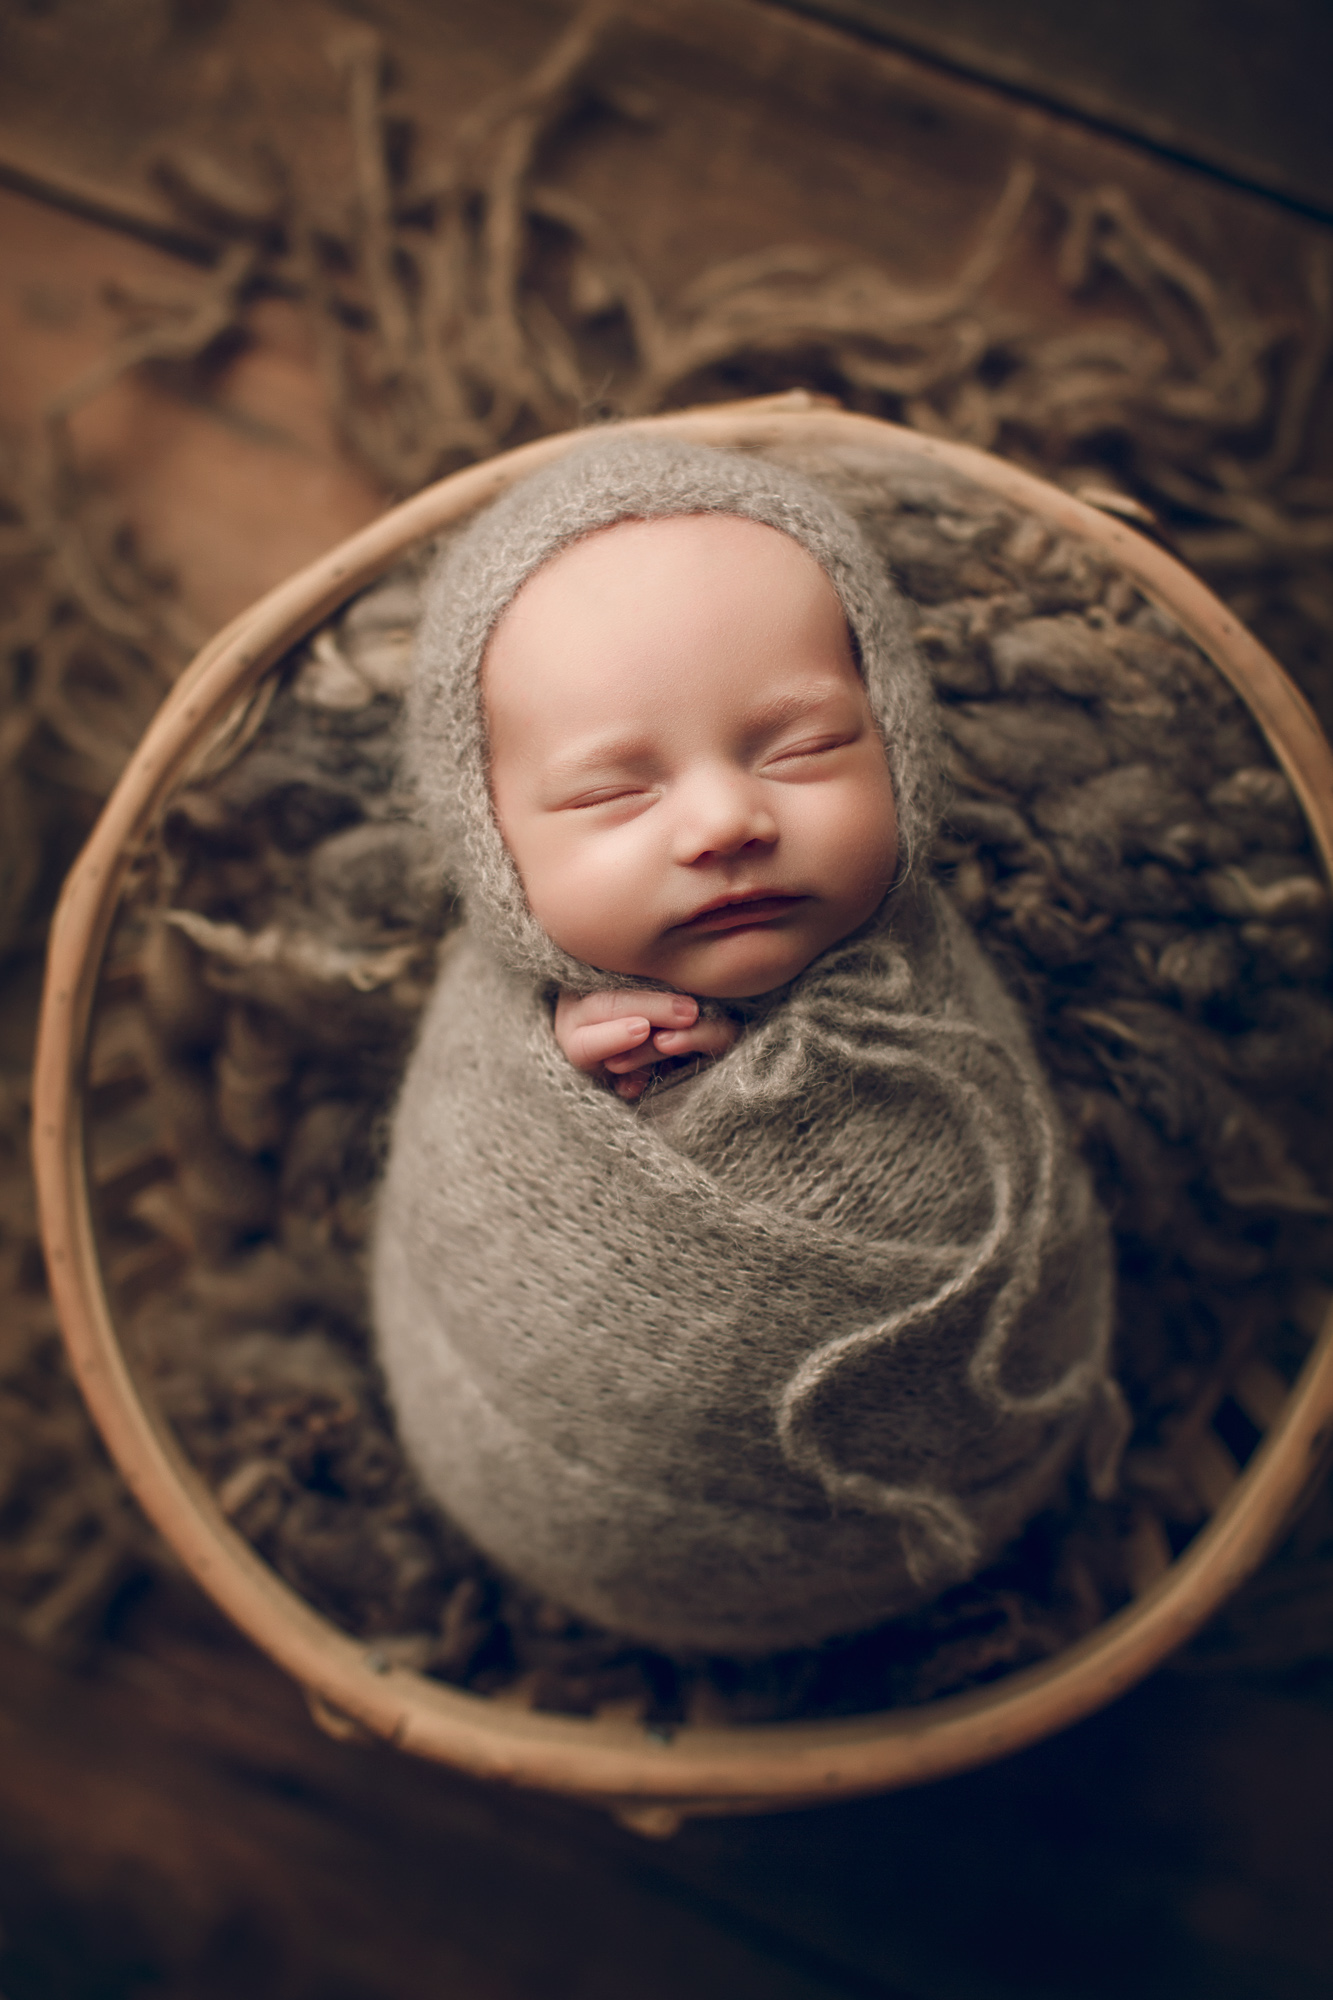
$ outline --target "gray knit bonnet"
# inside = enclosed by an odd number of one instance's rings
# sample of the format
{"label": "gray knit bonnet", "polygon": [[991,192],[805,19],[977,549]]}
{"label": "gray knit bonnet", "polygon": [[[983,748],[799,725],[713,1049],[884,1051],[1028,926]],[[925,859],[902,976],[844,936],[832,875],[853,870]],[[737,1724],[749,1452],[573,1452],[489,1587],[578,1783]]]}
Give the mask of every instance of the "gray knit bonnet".
{"label": "gray knit bonnet", "polygon": [[499,619],[527,579],[563,550],[595,531],[626,521],[712,512],[751,520],[781,530],[812,555],[829,577],[841,601],[872,708],[885,744],[899,823],[899,883],[928,849],[938,817],[939,765],[930,687],[913,648],[904,605],[854,520],[805,477],[764,457],[641,432],[601,432],[506,493],[447,548],[428,581],[407,710],[406,762],[439,863],[452,886],[462,894],[470,922],[511,969],[578,991],[628,981],[578,962],[559,948],[536,923],[494,817],[488,782],[488,749],[480,677],[485,648]]}

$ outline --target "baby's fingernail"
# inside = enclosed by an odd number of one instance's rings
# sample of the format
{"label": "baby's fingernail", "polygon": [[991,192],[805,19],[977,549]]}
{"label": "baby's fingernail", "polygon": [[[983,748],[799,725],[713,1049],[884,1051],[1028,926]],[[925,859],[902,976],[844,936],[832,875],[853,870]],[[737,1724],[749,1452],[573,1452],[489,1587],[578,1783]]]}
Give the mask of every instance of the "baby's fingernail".
{"label": "baby's fingernail", "polygon": [[661,1030],[653,1036],[654,1046],[660,1050],[666,1051],[669,1046],[682,1038],[681,1032],[674,1030]]}
{"label": "baby's fingernail", "polygon": [[630,1017],[622,1023],[624,1033],[636,1040],[643,1040],[651,1031],[651,1022],[645,1017]]}
{"label": "baby's fingernail", "polygon": [[683,1022],[692,1022],[698,1013],[697,1003],[687,996],[677,996],[673,999],[671,1010],[675,1018]]}

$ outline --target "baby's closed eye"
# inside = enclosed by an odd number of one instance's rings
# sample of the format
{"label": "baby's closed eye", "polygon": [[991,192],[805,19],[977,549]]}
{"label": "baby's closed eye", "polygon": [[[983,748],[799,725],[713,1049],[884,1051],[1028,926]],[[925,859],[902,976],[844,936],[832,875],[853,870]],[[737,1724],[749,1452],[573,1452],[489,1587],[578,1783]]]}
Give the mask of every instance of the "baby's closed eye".
{"label": "baby's closed eye", "polygon": [[761,768],[766,773],[786,776],[829,759],[858,741],[862,733],[859,728],[827,730],[776,745],[768,754]]}

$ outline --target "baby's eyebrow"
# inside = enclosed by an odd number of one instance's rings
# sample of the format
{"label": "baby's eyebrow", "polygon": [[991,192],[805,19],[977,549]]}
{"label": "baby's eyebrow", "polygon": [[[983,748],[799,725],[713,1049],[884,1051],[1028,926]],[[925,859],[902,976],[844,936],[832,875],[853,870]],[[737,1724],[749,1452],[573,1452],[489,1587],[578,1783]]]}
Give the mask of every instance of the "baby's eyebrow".
{"label": "baby's eyebrow", "polygon": [[641,763],[651,756],[651,746],[641,734],[623,733],[594,738],[551,757],[545,766],[546,776],[557,780],[575,779],[610,768],[621,768]]}
{"label": "baby's eyebrow", "polygon": [[747,720],[753,731],[762,732],[780,727],[836,700],[845,690],[840,682],[830,680],[812,684],[793,690],[757,707],[750,714]]}

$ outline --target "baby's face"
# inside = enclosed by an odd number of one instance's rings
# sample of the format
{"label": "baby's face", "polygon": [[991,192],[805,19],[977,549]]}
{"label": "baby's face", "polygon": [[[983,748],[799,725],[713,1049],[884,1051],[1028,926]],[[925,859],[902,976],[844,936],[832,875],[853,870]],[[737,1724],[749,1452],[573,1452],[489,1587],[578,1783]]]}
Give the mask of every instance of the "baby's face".
{"label": "baby's face", "polygon": [[897,857],[896,817],[889,772],[836,593],[818,563],[789,536],[748,520],[715,514],[621,523],[573,545],[528,580],[496,626],[483,666],[495,814],[538,923],[570,955],[602,969],[661,981],[696,996],[736,998],[772,991],[873,914],[893,878]]}

